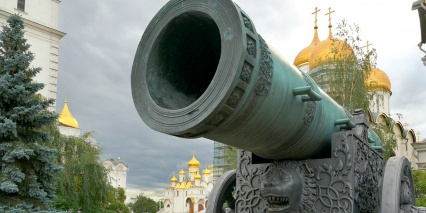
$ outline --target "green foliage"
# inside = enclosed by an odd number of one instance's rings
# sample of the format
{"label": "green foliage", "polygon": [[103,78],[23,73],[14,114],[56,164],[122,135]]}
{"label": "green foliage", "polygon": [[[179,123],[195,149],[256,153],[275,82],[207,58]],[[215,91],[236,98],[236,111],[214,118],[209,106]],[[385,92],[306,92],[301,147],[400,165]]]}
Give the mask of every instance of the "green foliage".
{"label": "green foliage", "polygon": [[126,197],[124,189],[120,187],[118,188],[114,188],[111,186],[109,186],[108,189],[108,202],[111,203],[115,202],[119,202],[124,204]]}
{"label": "green foliage", "polygon": [[426,171],[422,170],[412,170],[412,174],[416,193],[416,205],[419,206],[426,206]]}
{"label": "green foliage", "polygon": [[32,78],[41,71],[41,68],[31,68],[30,63],[35,57],[29,50],[30,45],[26,43],[24,36],[24,25],[22,19],[19,15],[10,15],[0,35],[0,161],[0,212],[32,212],[49,209],[52,201],[55,196],[55,187],[57,179],[57,174],[62,168],[53,163],[57,150],[47,146],[52,138],[49,133],[43,130],[45,126],[54,123],[58,115],[48,111],[48,107],[55,102],[51,99],[45,99],[35,93],[45,86],[41,83],[35,83]]}
{"label": "green foliage", "polygon": [[224,151],[224,160],[226,165],[228,165],[224,172],[230,170],[236,169],[237,167],[237,151],[238,149],[234,147],[230,146],[228,146]]}
{"label": "green foliage", "polygon": [[382,142],[383,147],[385,151],[383,155],[384,160],[385,162],[391,157],[395,156],[394,150],[397,146],[397,139],[393,131],[393,122],[392,118],[387,117],[385,123],[372,123],[370,126],[377,135],[378,135]]}
{"label": "green foliage", "polygon": [[138,195],[137,198],[136,202],[130,205],[130,206],[134,213],[156,213],[157,211],[157,205],[155,201],[150,198],[146,197],[143,195]]}
{"label": "green foliage", "polygon": [[[366,53],[362,50],[361,41],[359,34],[360,28],[355,24],[350,26],[345,19],[338,24],[336,36],[340,41],[344,41],[347,45],[344,45],[336,39],[332,39],[331,50],[331,54],[324,59],[324,63],[319,67],[319,71],[312,75],[313,79],[336,101],[350,112],[354,112],[355,109],[362,108],[367,111],[369,104],[370,93],[369,95],[365,83],[365,78],[367,78],[371,70],[370,61],[375,61],[376,54],[374,49]],[[350,50],[352,50],[352,54],[349,54]]]}
{"label": "green foliage", "polygon": [[129,208],[122,202],[113,202],[115,203],[111,203],[107,208],[107,210],[112,211],[110,212],[114,212],[129,213],[130,212]]}
{"label": "green foliage", "polygon": [[115,189],[117,197],[116,195],[116,201],[119,202],[124,203],[126,199],[126,197],[125,192],[123,188],[119,187],[120,188]]}
{"label": "green foliage", "polygon": [[56,161],[63,165],[64,168],[60,174],[60,180],[58,183],[57,198],[54,203],[56,208],[63,210],[76,210],[81,209],[85,212],[104,212],[105,208],[108,207],[108,195],[113,188],[108,185],[107,180],[107,171],[100,162],[99,157],[100,153],[99,149],[90,145],[86,140],[89,134],[86,134],[81,137],[62,136],[55,126],[50,126],[49,132],[50,130],[55,137],[51,145],[61,151],[57,156]]}

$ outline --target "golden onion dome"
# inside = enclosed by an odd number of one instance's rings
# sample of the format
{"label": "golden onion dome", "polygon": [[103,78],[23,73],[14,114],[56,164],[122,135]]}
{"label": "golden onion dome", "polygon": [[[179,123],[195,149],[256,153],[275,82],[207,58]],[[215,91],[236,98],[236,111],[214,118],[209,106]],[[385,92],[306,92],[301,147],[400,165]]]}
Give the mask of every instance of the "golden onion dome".
{"label": "golden onion dome", "polygon": [[203,175],[210,175],[211,173],[209,169],[208,171],[207,167],[203,172]]}
{"label": "golden onion dome", "polygon": [[345,42],[339,39],[333,38],[332,34],[331,25],[329,25],[329,35],[327,39],[320,42],[316,45],[311,54],[309,61],[309,71],[327,62],[335,62],[342,61],[350,57],[354,58],[355,56],[353,51],[351,47]]}
{"label": "golden onion dome", "polygon": [[77,121],[72,115],[69,110],[67,105],[67,101],[65,99],[64,104],[64,106],[58,118],[58,122],[63,125],[75,128],[79,128],[78,122]]}
{"label": "golden onion dome", "polygon": [[293,64],[298,67],[309,63],[310,57],[312,52],[315,47],[320,41],[318,35],[317,28],[319,27],[315,26],[314,29],[314,37],[310,45],[301,50],[297,55],[294,60],[294,62]]}
{"label": "golden onion dome", "polygon": [[182,169],[179,173],[179,175],[185,175],[186,174],[184,170],[183,171],[183,167]]}
{"label": "golden onion dome", "polygon": [[366,87],[370,90],[385,90],[390,92],[391,90],[391,83],[389,78],[387,74],[383,71],[377,68],[372,68],[370,72],[366,81]]}
{"label": "golden onion dome", "polygon": [[194,153],[192,158],[188,163],[188,167],[194,167],[199,168],[200,164],[200,162],[195,158],[195,154]]}
{"label": "golden onion dome", "polygon": [[197,174],[196,174],[194,178],[196,180],[201,180],[201,175]]}
{"label": "golden onion dome", "polygon": [[177,182],[177,178],[174,176],[173,176],[170,181],[173,183],[176,183]]}

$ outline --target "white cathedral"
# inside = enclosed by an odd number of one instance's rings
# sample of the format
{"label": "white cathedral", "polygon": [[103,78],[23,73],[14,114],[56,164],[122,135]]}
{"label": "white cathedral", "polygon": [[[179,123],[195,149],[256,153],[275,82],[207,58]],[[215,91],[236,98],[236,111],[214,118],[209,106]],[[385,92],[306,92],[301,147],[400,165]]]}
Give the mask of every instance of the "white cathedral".
{"label": "white cathedral", "polygon": [[174,174],[170,181],[171,185],[165,189],[165,195],[162,200],[164,208],[157,212],[159,213],[182,213],[186,212],[193,213],[204,213],[208,202],[208,198],[213,187],[213,178],[211,172],[208,167],[204,169],[201,176],[200,169],[200,163],[195,157],[194,153],[192,158],[188,163],[188,169],[187,173],[182,169],[179,173],[178,179]]}
{"label": "white cathedral", "polygon": [[[399,121],[396,121],[390,117],[390,98],[392,94],[391,86],[391,82],[387,74],[380,69],[371,67],[371,71],[365,82],[371,96],[369,109],[367,113],[371,123],[385,123],[392,128],[397,144],[394,150],[395,156],[405,156],[411,163],[412,169],[426,169],[426,143],[419,142],[413,129],[409,128],[407,124],[403,124]],[[318,36],[318,30],[316,13],[320,10],[315,9],[315,18],[314,35],[311,43],[300,51],[295,58],[293,64],[302,71],[307,73],[315,80],[321,79],[325,82],[317,81],[317,83],[326,93],[330,89],[327,84],[328,77],[326,76],[322,65],[328,60],[337,58],[333,56],[333,48],[338,47],[342,52],[343,56],[353,55],[353,51],[348,44],[343,41],[333,37],[331,19],[330,15],[333,11],[329,10],[329,24],[328,26],[329,34],[327,38],[321,41]]]}

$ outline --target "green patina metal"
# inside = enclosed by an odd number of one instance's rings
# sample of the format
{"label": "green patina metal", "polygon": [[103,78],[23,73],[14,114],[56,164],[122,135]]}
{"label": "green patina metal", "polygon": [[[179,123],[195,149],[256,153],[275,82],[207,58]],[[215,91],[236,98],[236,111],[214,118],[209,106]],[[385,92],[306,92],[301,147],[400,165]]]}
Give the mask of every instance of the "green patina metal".
{"label": "green patina metal", "polygon": [[156,131],[185,138],[204,137],[252,152],[261,157],[269,159],[301,159],[331,156],[330,143],[332,134],[340,130],[342,124],[352,129],[350,122],[351,116],[338,104],[319,88],[311,78],[280,57],[262,38],[257,32],[249,16],[231,1],[183,1],[169,1],[154,18],[147,28],[138,47],[133,64],[131,81],[133,99],[138,112],[146,124]]}

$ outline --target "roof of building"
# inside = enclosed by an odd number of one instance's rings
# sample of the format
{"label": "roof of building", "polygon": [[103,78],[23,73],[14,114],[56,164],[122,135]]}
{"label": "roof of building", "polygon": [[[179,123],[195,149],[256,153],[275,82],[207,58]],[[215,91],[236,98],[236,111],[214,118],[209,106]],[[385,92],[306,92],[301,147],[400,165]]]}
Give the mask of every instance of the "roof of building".
{"label": "roof of building", "polygon": [[387,74],[383,71],[377,68],[371,68],[371,70],[365,82],[368,89],[371,90],[382,90],[391,91],[391,82]]}
{"label": "roof of building", "polygon": [[309,63],[310,57],[312,52],[315,47],[320,41],[318,36],[318,32],[317,30],[318,28],[315,20],[314,32],[314,36],[310,44],[311,45],[309,45],[301,50],[297,55],[294,60],[294,63],[292,63],[296,66],[301,66]]}
{"label": "roof of building", "polygon": [[329,62],[334,62],[346,60],[351,58],[355,58],[352,48],[347,43],[343,41],[333,37],[332,34],[331,25],[329,25],[329,34],[328,38],[318,43],[312,51],[309,61],[309,71],[319,66]]}
{"label": "roof of building", "polygon": [[113,165],[117,166],[118,164],[122,164],[126,166],[127,167],[128,167],[127,163],[119,157],[117,158],[112,158],[102,159],[102,162],[104,162],[108,161],[112,163]]}
{"label": "roof of building", "polygon": [[177,178],[174,176],[173,176],[170,181],[176,183],[177,182]]}
{"label": "roof of building", "polygon": [[80,128],[79,127],[77,120],[73,117],[68,108],[67,101],[65,99],[63,108],[60,114],[59,115],[58,119],[57,119],[59,123],[65,126],[76,128]]}
{"label": "roof of building", "polygon": [[199,168],[200,164],[200,163],[195,157],[195,153],[193,153],[193,157],[192,158],[188,163],[188,167],[195,167]]}

